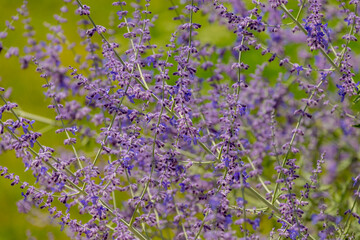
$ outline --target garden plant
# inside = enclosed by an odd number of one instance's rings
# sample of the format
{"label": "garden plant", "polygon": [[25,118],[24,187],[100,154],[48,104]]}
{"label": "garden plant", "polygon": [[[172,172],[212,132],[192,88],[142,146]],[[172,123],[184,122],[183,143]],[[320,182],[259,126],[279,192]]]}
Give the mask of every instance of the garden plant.
{"label": "garden plant", "polygon": [[[159,0],[107,1],[53,0],[55,6],[35,15],[38,1],[11,1],[15,8],[1,15],[0,44],[0,91],[0,164],[1,182],[11,186],[17,197],[18,214],[41,212],[44,220],[71,239],[182,239],[360,239],[359,192],[360,184],[360,99],[359,82],[360,48],[357,42],[360,29],[359,0]],[[7,68],[16,69],[9,75]]]}

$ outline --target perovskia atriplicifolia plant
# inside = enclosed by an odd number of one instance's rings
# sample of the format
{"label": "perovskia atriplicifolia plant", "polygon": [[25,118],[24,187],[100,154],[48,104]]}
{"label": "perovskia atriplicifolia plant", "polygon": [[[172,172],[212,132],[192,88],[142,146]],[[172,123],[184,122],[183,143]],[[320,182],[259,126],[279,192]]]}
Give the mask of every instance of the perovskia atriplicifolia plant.
{"label": "perovskia atriplicifolia plant", "polygon": [[[20,78],[12,79],[3,67],[0,72],[8,77],[2,79],[0,118],[0,153],[15,152],[16,169],[10,172],[9,159],[1,159],[1,176],[23,189],[17,204],[19,212],[30,214],[37,208],[72,239],[286,239],[360,239],[359,205],[360,93],[358,88],[360,49],[356,43],[360,28],[359,1],[311,0],[288,1],[284,0],[254,1],[187,0],[95,2],[87,1],[58,0],[59,7],[50,9],[53,19],[31,11],[37,2],[25,1],[14,10],[15,15],[6,20],[0,35],[0,49],[3,63],[15,64],[25,71],[16,73]],[[27,92],[42,89],[45,99],[25,109],[15,97],[20,84],[27,84]],[[34,81],[29,83],[27,76],[33,76]]]}

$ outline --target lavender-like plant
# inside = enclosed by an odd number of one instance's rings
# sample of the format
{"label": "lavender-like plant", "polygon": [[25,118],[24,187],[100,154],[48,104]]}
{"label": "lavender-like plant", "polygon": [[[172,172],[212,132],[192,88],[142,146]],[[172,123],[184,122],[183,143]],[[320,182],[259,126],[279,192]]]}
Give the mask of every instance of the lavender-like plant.
{"label": "lavender-like plant", "polygon": [[[103,11],[87,2],[63,0],[60,10],[54,9],[54,19],[48,19],[31,13],[33,2],[24,0],[0,33],[0,51],[8,63],[17,57],[21,68],[27,71],[20,79],[3,79],[0,114],[1,152],[15,151],[17,165],[24,166],[25,173],[9,171],[7,161],[1,159],[0,175],[10,180],[12,186],[19,185],[23,192],[17,205],[20,213],[29,213],[36,207],[47,213],[71,239],[318,239],[360,239],[359,195],[359,163],[360,135],[358,73],[359,58],[356,42],[360,30],[359,1],[287,0],[251,1],[222,0],[154,1],[149,0],[101,2],[102,8],[109,9],[110,21],[96,13]],[[46,101],[53,115],[38,114],[15,103],[9,87],[13,81],[24,82],[29,71],[36,71],[38,81],[32,88],[43,87]],[[21,22],[24,44],[10,41],[17,22]],[[44,22],[47,33],[45,38],[37,37],[35,20]],[[77,26],[67,24],[68,19],[78,19]],[[74,32],[77,28],[78,36],[65,30],[70,29]],[[164,33],[170,33],[166,40],[162,37]],[[32,180],[25,175],[32,172]]]}

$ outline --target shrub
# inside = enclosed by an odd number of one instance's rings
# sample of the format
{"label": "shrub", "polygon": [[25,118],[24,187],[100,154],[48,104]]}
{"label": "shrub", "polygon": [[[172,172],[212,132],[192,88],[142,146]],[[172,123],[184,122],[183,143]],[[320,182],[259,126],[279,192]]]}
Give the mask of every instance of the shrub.
{"label": "shrub", "polygon": [[[34,114],[31,108],[23,110],[11,100],[11,92],[1,87],[1,152],[14,151],[26,170],[32,173],[34,184],[29,184],[8,170],[6,162],[2,161],[1,176],[11,180],[11,185],[20,185],[23,192],[17,204],[20,212],[29,213],[36,206],[58,222],[61,231],[66,228],[70,237],[76,239],[337,239],[358,239],[360,218],[358,214],[359,181],[359,93],[357,79],[359,58],[356,34],[360,31],[357,0],[344,2],[312,0],[306,1],[217,1],[127,1],[101,4],[110,14],[110,23],[106,24],[105,16],[93,16],[102,9],[83,4],[79,1],[64,0],[63,5],[52,20],[39,15],[32,15],[25,0],[0,35],[0,49],[5,58],[18,58],[21,68],[28,69],[17,81],[25,84],[27,74],[36,70],[38,78],[42,79],[46,102],[55,115]],[[17,45],[8,40],[17,21],[21,21],[24,29]],[[38,38],[30,16],[45,23],[47,33],[45,38]],[[78,36],[73,35],[77,27],[67,23],[67,18],[78,20]],[[39,108],[47,104],[36,103]]]}

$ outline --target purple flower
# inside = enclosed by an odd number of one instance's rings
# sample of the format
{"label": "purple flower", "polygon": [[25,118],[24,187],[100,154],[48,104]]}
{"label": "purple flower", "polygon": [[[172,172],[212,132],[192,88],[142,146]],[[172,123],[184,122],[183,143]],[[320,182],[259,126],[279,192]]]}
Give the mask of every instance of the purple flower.
{"label": "purple flower", "polygon": [[60,231],[63,231],[64,229],[65,223],[61,221],[61,222],[58,223],[61,225]]}
{"label": "purple flower", "polygon": [[341,85],[336,84],[336,87],[339,89],[337,93],[338,93],[339,96],[341,96],[341,102],[343,102],[346,94],[345,88]]}
{"label": "purple flower", "polygon": [[225,229],[229,228],[228,227],[228,224],[229,226],[232,222],[232,216],[233,215],[229,214],[225,216]]}
{"label": "purple flower", "polygon": [[311,216],[312,224],[314,225],[319,221],[319,217],[318,216],[320,215],[314,214]]}
{"label": "purple flower", "polygon": [[209,204],[210,206],[213,211],[217,209],[216,208],[220,205],[220,201],[219,201],[218,197],[214,196],[211,198],[210,197]]}
{"label": "purple flower", "polygon": [[185,192],[185,186],[187,186],[183,183],[180,183],[179,186],[181,187],[180,192],[183,193]]}
{"label": "purple flower", "polygon": [[240,116],[244,116],[246,114],[246,110],[247,110],[246,106],[242,105],[243,106],[239,107],[239,114]]}
{"label": "purple flower", "polygon": [[227,157],[225,158],[222,159],[222,160],[225,164],[226,167],[230,167],[229,166],[230,159]]}
{"label": "purple flower", "polygon": [[255,231],[260,225],[260,220],[261,219],[257,218],[252,222],[252,226]]}
{"label": "purple flower", "polygon": [[69,130],[74,136],[75,134],[78,130],[77,126],[74,126],[70,128]]}
{"label": "purple flower", "polygon": [[289,231],[288,229],[289,237],[290,239],[295,240],[296,240],[299,235],[299,232],[295,230],[291,229]]}
{"label": "purple flower", "polygon": [[155,67],[154,63],[155,65],[155,58],[151,56],[150,56],[146,58],[145,57],[145,62],[147,66],[151,66],[152,63],[154,68]]}
{"label": "purple flower", "polygon": [[304,69],[303,66],[296,64],[294,64],[293,69],[297,71],[297,75],[299,75],[301,71],[305,70]]}

